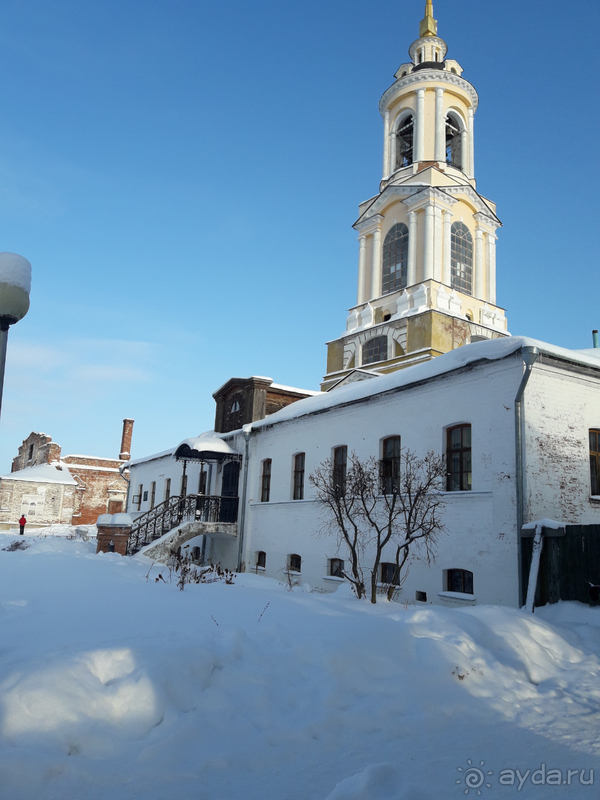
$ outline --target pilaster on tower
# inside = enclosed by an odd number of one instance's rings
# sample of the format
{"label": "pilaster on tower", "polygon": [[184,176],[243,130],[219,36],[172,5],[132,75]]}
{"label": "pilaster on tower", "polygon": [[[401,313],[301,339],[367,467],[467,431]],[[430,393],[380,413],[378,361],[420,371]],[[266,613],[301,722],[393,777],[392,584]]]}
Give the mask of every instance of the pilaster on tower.
{"label": "pilaster on tower", "polygon": [[410,366],[479,339],[496,338],[507,334],[505,312],[496,305],[496,231],[500,226],[495,204],[477,192],[474,164],[474,116],[480,100],[473,86],[462,77],[462,66],[446,57],[448,45],[438,36],[432,1],[427,0],[418,38],[409,48],[410,62],[400,65],[394,82],[382,97],[379,106],[384,123],[383,174],[377,195],[359,206],[359,218],[354,224],[359,240],[357,305],[350,310],[344,335],[328,343],[327,373],[321,386],[325,390],[346,382]]}

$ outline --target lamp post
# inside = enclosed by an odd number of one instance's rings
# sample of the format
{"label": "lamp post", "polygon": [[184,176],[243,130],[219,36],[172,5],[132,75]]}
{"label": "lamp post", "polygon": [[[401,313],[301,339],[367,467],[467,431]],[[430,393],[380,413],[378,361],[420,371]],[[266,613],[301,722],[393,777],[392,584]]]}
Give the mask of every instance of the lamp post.
{"label": "lamp post", "polygon": [[14,253],[2,252],[0,256],[0,412],[2,401],[9,325],[14,324],[24,317],[28,310],[30,304],[29,297],[31,285],[31,263],[23,257]]}

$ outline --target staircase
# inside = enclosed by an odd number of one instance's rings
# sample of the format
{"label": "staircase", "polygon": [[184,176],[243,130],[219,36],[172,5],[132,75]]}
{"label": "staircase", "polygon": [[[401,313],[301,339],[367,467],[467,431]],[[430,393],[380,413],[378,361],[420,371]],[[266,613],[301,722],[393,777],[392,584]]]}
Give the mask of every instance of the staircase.
{"label": "staircase", "polygon": [[185,496],[173,496],[138,517],[131,528],[127,549],[127,555],[133,555],[144,547],[185,522],[236,523],[238,511],[239,497],[210,496],[206,495],[187,495]]}

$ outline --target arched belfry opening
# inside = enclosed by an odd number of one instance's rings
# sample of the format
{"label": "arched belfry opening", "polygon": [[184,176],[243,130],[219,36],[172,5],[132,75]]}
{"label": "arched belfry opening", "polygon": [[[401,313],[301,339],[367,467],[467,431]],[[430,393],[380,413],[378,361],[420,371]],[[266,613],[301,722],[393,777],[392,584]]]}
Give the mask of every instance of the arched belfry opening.
{"label": "arched belfry opening", "polygon": [[455,114],[447,114],[445,130],[446,152],[446,163],[452,166],[462,170],[463,160],[462,146],[463,142],[463,126]]}
{"label": "arched belfry opening", "polygon": [[404,118],[399,124],[396,135],[396,157],[395,170],[411,165],[413,161],[414,125],[414,119],[412,114]]}

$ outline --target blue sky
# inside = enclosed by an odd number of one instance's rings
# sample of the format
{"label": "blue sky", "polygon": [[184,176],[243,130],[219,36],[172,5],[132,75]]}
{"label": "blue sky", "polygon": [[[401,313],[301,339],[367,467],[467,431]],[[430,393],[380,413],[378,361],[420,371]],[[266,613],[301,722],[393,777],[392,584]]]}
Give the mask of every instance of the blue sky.
{"label": "blue sky", "polygon": [[[358,247],[352,227],[359,203],[376,193],[381,175],[382,123],[377,104],[418,33],[424,1],[304,0],[208,3],[201,0],[4,0],[0,8],[0,249],[24,254],[34,266],[29,316],[11,330],[0,434],[0,474],[7,471],[21,441],[33,430],[48,432],[67,452],[117,456],[122,418],[135,417],[133,452],[135,457],[161,450],[214,425],[213,392],[231,376],[267,375],[282,383],[316,389],[325,370],[325,342],[342,334],[348,308],[355,303]],[[600,4],[587,0],[486,3],[474,0],[434,0],[439,32],[479,93],[475,159],[479,191],[496,201],[503,224],[498,244],[498,303],[507,309],[510,331],[572,348],[591,347],[591,329],[600,327],[597,211],[599,100],[596,36],[600,23]]]}

